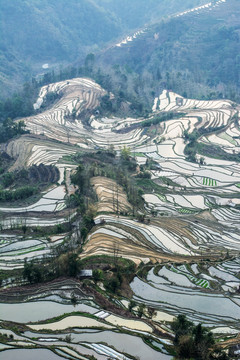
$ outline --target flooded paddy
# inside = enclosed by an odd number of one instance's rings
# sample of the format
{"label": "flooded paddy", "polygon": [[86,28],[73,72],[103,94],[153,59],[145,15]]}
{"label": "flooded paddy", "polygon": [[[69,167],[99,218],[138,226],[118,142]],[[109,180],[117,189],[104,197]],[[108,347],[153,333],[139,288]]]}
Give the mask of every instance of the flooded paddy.
{"label": "flooded paddy", "polygon": [[[177,94],[165,90],[154,102],[153,112],[164,109],[184,111],[184,117],[163,122],[153,135],[137,126],[143,119],[96,118],[91,116],[89,129],[79,119],[70,121],[64,117],[67,111],[70,115],[75,108],[77,116],[87,109],[91,112],[100,105],[100,97],[107,93],[91,79],[74,79],[43,87],[36,106],[40,107],[48,91],[62,92],[63,96],[53,107],[24,120],[32,133],[39,134],[44,132],[46,138],[59,140],[57,144],[48,139],[48,145],[38,139],[34,144],[29,136],[29,150],[24,147],[25,164],[55,164],[60,170],[59,186],[43,193],[41,199],[30,206],[14,208],[2,208],[1,229],[13,229],[25,225],[31,227],[45,227],[70,222],[74,214],[58,216],[53,214],[65,208],[65,197],[71,187],[71,172],[75,166],[66,164],[62,157],[73,154],[78,150],[70,144],[78,144],[82,149],[107,148],[111,143],[118,151],[125,143],[140,164],[154,160],[155,166],[151,172],[152,179],[162,186],[162,194],[150,190],[144,197],[146,201],[145,211],[150,221],[145,223],[129,217],[104,216],[105,225],[101,227],[101,216],[95,219],[98,226],[89,236],[90,255],[103,254],[112,255],[114,242],[119,244],[119,256],[133,259],[137,265],[142,261],[156,263],[168,255],[183,261],[193,255],[200,255],[203,249],[205,254],[240,249],[239,224],[240,219],[238,185],[240,179],[238,163],[207,158],[200,164],[198,153],[196,163],[188,161],[184,152],[187,141],[184,137],[184,130],[190,133],[199,128],[226,126],[235,110],[231,108],[231,101],[202,101],[182,98],[182,106],[176,104]],[[95,315],[103,310],[83,303],[75,306],[64,304],[64,288],[57,292],[51,291],[40,301],[11,304],[1,304],[1,319],[26,324],[33,321],[31,332],[25,332],[26,348],[34,340],[38,347],[52,346],[58,354],[46,349],[21,349],[7,350],[1,353],[2,360],[36,358],[54,360],[65,358],[86,359],[86,355],[93,355],[100,360],[105,360],[110,357],[121,360],[129,356],[138,356],[141,360],[172,359],[165,353],[158,352],[147,345],[140,336],[145,331],[160,351],[165,351],[159,338],[160,344],[152,334],[152,329],[147,323],[109,314],[103,320]],[[219,265],[211,264],[204,269],[200,263],[188,266],[163,266],[156,273],[150,270],[145,281],[136,277],[131,285],[135,300],[158,309],[155,321],[171,322],[177,314],[186,314],[189,318],[217,328],[216,332],[225,333],[239,330],[240,299],[236,291],[239,281],[239,262],[229,261]],[[22,266],[24,259],[38,259],[45,255],[51,255],[52,248],[42,239],[12,239],[0,236],[0,267],[5,270]],[[210,145],[216,142],[225,150],[231,152],[238,142],[232,138],[240,134],[231,123],[226,136],[212,135],[200,140]],[[98,194],[107,204],[100,211],[113,208],[113,183],[101,177]],[[118,196],[125,212],[131,209],[123,190],[121,196],[118,188]],[[151,210],[157,210],[166,221],[160,222],[158,217],[151,216]],[[70,314],[49,324],[48,320],[65,314]],[[131,125],[136,125],[130,131],[116,132]],[[209,217],[199,220],[205,209]],[[43,329],[54,332],[50,334],[37,333]],[[22,337],[17,344],[12,346],[25,346]],[[71,340],[67,342],[68,328],[71,328]],[[173,215],[168,222],[164,217],[167,213]],[[77,315],[76,312],[87,313],[88,316]],[[37,324],[41,319],[46,324]],[[59,245],[57,237],[54,245]],[[64,180],[67,187],[61,185]],[[50,212],[49,216],[41,212]]]}
{"label": "flooded paddy", "polygon": [[21,323],[35,322],[59,316],[66,313],[78,312],[85,312],[93,314],[99,309],[84,304],[72,305],[66,305],[51,301],[37,301],[33,302],[21,303],[12,304],[0,303],[1,310],[0,319],[2,320],[13,321]]}
{"label": "flooded paddy", "polygon": [[[219,272],[210,265],[209,271],[214,277],[208,276],[207,273],[196,275],[189,273],[182,267],[170,270],[163,266],[156,276],[152,270],[148,273],[147,280],[144,281],[136,277],[130,285],[134,293],[134,299],[154,307],[160,311],[164,311],[175,316],[182,312],[195,321],[200,321],[208,324],[220,326],[226,326],[226,324],[231,324],[235,328],[239,329],[240,309],[240,295],[234,292],[234,287],[240,283],[240,280],[235,278],[239,282],[228,282],[229,286],[232,286],[232,295],[222,289],[224,279],[219,280]],[[216,291],[211,288],[212,280],[215,284]],[[231,275],[229,273],[229,279],[233,279]]]}
{"label": "flooded paddy", "polygon": [[66,194],[65,191],[65,186],[60,186],[56,188],[49,191],[48,193],[44,194],[42,198],[37,202],[36,203],[26,207],[2,207],[0,208],[0,212],[6,212],[21,213],[33,211],[41,212],[43,211],[48,212],[52,212],[56,211],[58,207],[62,204],[61,208],[64,208],[64,200],[63,200]]}
{"label": "flooded paddy", "polygon": [[160,359],[167,359],[170,357],[160,357],[165,354],[160,354],[155,350],[152,349],[144,343],[142,339],[136,336],[128,335],[110,331],[101,332],[89,334],[73,334],[73,340],[77,342],[83,341],[88,342],[104,342],[107,337],[108,340],[108,344],[116,349],[121,352],[129,354],[133,356],[137,356],[141,359],[146,360],[144,359],[155,360],[159,356]]}
{"label": "flooded paddy", "polygon": [[13,350],[8,350],[1,352],[1,360],[14,360],[16,359],[33,360],[31,359],[38,360],[46,359],[51,360],[56,360],[67,359],[65,358],[60,356],[47,349],[11,349]]}

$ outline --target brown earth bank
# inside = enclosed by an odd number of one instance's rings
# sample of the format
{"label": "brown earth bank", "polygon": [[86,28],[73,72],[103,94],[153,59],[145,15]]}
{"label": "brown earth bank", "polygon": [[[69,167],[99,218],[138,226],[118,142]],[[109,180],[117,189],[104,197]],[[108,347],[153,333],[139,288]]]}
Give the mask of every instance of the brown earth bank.
{"label": "brown earth bank", "polygon": [[8,288],[0,288],[0,302],[10,302],[8,303],[23,301],[21,302],[26,302],[29,296],[31,296],[35,294],[40,296],[43,292],[49,292],[52,290],[60,289],[63,286],[67,286],[70,288],[78,290],[82,297],[88,297],[88,295],[83,291],[81,282],[75,279],[66,277],[59,277],[59,278],[48,282],[29,285],[25,285]]}
{"label": "brown earth bank", "polygon": [[113,213],[120,212],[124,212],[128,213],[132,211],[132,207],[127,198],[127,196],[122,187],[115,181],[109,178],[103,177],[97,176],[99,177],[91,177],[91,185],[93,186],[98,198],[97,208],[98,206],[98,212],[109,212]]}
{"label": "brown earth bank", "polygon": [[[23,213],[25,217],[35,217],[37,213],[39,219],[41,216],[47,219],[51,219],[56,218],[56,219],[70,216],[76,212],[77,210],[77,208],[66,208],[62,210],[54,212],[40,211],[42,212],[36,211],[28,211],[20,213],[18,212],[11,212],[11,216],[15,215],[20,218],[22,217],[22,215]],[[0,218],[3,219],[9,217],[9,214],[5,213],[0,214]]]}
{"label": "brown earth bank", "polygon": [[219,261],[224,259],[224,257],[210,251],[205,254],[197,256],[197,255],[192,256],[188,255],[183,256],[164,253],[160,251],[150,249],[145,246],[138,245],[132,242],[128,239],[122,239],[118,238],[116,239],[110,236],[103,234],[98,234],[91,236],[84,246],[83,251],[79,256],[80,259],[96,255],[107,255],[114,256],[114,252],[117,248],[118,256],[123,258],[130,259],[138,265],[144,260],[147,262],[151,261],[153,263],[178,262],[185,263],[209,261]]}
{"label": "brown earth bank", "polygon": [[233,338],[226,340],[217,344],[219,348],[226,349],[236,345],[239,345],[240,343],[240,333],[238,334]]}

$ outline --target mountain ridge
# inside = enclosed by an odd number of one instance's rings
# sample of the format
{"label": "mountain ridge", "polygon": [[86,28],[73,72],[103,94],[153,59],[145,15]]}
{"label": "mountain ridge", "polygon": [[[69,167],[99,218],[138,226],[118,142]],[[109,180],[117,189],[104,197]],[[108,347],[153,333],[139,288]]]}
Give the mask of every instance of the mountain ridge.
{"label": "mountain ridge", "polygon": [[[41,1],[36,0],[30,1],[29,0],[9,2],[0,0],[0,31],[3,35],[0,40],[0,88],[2,96],[14,90],[16,84],[31,79],[31,76],[43,71],[42,65],[49,62],[50,68],[60,64],[64,66],[85,56],[90,52],[98,52],[106,43],[111,42],[136,28],[143,26],[151,17],[152,12],[148,4],[146,12],[142,11],[143,1],[140,5],[136,0],[131,2],[131,11],[127,11],[129,3],[114,2],[116,8],[107,8],[106,2],[97,0],[81,0],[83,1],[72,0],[67,4],[62,0]],[[171,3],[164,1],[159,3],[154,9],[158,9],[159,18],[170,12],[173,6],[179,6],[177,0],[171,0]],[[192,4],[199,4],[204,0],[188,0],[186,5],[181,4],[181,9],[187,8]],[[130,18],[137,20],[132,22],[123,21],[122,11]]]}
{"label": "mountain ridge", "polygon": [[139,74],[146,73],[153,83],[154,91],[157,79],[164,78],[161,88],[165,87],[181,93],[185,91],[195,97],[201,96],[197,89],[202,87],[209,88],[207,97],[211,97],[210,92],[216,92],[233,99],[238,100],[240,93],[240,80],[239,76],[240,62],[239,54],[240,44],[240,23],[239,18],[240,12],[238,2],[234,0],[229,0],[225,2],[219,1],[210,8],[204,8],[200,11],[194,12],[192,11],[177,17],[171,18],[153,25],[136,38],[120,46],[113,47],[101,55],[100,62],[103,67],[117,64],[123,67],[127,67]]}

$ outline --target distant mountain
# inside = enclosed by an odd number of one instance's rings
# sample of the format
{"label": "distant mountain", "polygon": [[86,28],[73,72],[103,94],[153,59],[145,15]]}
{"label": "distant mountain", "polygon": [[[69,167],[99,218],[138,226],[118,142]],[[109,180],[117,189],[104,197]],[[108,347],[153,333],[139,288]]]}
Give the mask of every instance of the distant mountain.
{"label": "distant mountain", "polygon": [[185,92],[192,96],[201,96],[201,86],[216,89],[218,95],[231,97],[240,96],[240,11],[239,0],[221,0],[212,2],[211,5],[160,22],[150,27],[142,34],[121,46],[112,47],[102,55],[101,60],[103,67],[107,65],[119,65],[140,74],[147,73],[152,84],[152,90],[157,89],[156,83],[163,82],[162,86],[181,93]]}
{"label": "distant mountain", "polygon": [[30,75],[32,71],[32,67],[36,69],[41,69],[41,65],[45,63],[55,64],[64,63],[72,61],[86,52],[88,47],[98,44],[99,46],[119,35],[119,26],[116,19],[93,2],[88,0],[71,0],[67,2],[63,0],[18,0],[10,1],[0,0],[0,64],[1,82],[10,86],[17,73],[21,79]]}
{"label": "distant mountain", "polygon": [[72,0],[67,1],[61,0],[16,0],[10,1],[0,0],[0,91],[2,96],[15,88],[16,84],[29,79],[32,73],[41,72],[43,63],[53,65],[70,63],[90,52],[95,52],[107,43],[136,28],[141,28],[144,24],[185,9],[203,2],[203,0],[186,0],[181,2],[177,0],[164,0],[160,1],[150,0]]}
{"label": "distant mountain", "polygon": [[147,24],[158,21],[164,17],[195,7],[206,2],[206,0],[186,0],[182,1],[176,0],[133,0],[95,0],[95,4],[96,3],[112,13],[121,21],[122,26],[126,29],[135,29]]}

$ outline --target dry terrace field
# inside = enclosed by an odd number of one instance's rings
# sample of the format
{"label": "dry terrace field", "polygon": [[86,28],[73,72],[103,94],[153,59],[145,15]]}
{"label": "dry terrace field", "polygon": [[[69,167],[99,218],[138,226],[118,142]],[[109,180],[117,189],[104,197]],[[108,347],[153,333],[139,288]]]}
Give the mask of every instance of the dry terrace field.
{"label": "dry terrace field", "polygon": [[94,187],[98,198],[97,209],[98,213],[106,212],[115,213],[129,213],[132,209],[132,205],[128,202],[127,197],[122,187],[123,186],[118,185],[114,180],[108,178],[102,177],[95,177],[91,179],[91,183]]}

